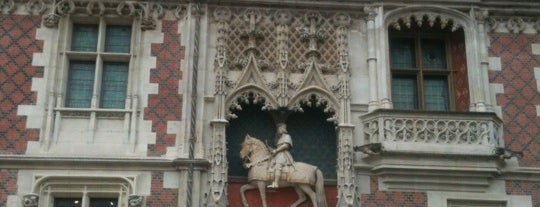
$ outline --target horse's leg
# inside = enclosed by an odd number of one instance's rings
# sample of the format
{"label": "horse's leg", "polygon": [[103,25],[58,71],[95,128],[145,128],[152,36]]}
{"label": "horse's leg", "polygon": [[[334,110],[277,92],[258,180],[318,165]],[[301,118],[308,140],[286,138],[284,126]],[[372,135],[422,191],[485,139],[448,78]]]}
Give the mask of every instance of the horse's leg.
{"label": "horse's leg", "polygon": [[296,207],[305,201],[306,201],[306,196],[305,194],[300,187],[296,186],[294,186],[294,188],[298,196],[298,200],[291,205],[291,207]]}
{"label": "horse's leg", "polygon": [[258,187],[250,183],[247,184],[243,185],[242,185],[240,189],[240,191],[242,202],[244,207],[248,207],[248,204],[245,194],[246,191],[249,190],[257,188]]}
{"label": "horse's leg", "polygon": [[318,207],[317,199],[317,195],[316,194],[313,190],[310,185],[306,184],[300,184],[299,186],[310,198],[312,202],[313,206],[314,207]]}
{"label": "horse's leg", "polygon": [[259,191],[261,199],[263,206],[263,207],[267,207],[266,196],[266,183],[263,181],[258,181],[257,184]]}

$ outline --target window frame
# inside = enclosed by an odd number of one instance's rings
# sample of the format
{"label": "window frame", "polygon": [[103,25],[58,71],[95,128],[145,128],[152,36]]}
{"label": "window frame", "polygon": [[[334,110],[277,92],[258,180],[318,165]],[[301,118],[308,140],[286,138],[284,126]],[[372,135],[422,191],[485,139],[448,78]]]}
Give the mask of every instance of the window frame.
{"label": "window frame", "polygon": [[[61,84],[61,90],[64,95],[56,106],[62,109],[79,111],[90,110],[98,110],[123,111],[131,109],[129,98],[134,92],[132,91],[134,67],[134,48],[137,31],[132,18],[93,17],[81,16],[73,16],[66,25],[66,29],[64,35],[64,44],[61,50],[63,62],[63,78]],[[76,62],[78,61],[90,61],[95,63],[94,78],[94,82],[92,90],[92,96],[90,102],[90,107],[68,107],[68,92],[69,82],[68,78],[70,72],[71,62]],[[101,106],[102,91],[101,90],[104,67],[106,62],[118,63],[127,63],[126,88],[124,100],[124,106],[121,108],[106,108]],[[98,25],[97,47],[95,52],[81,51],[72,51],[72,45],[73,31],[76,24]],[[108,25],[119,26],[129,26],[131,30],[130,48],[128,53],[108,52],[105,51],[106,31]]]}
{"label": "window frame", "polygon": [[[454,68],[452,68],[452,61],[450,45],[450,34],[445,33],[444,31],[438,32],[408,31],[399,31],[389,30],[388,37],[389,51],[390,81],[393,86],[394,77],[410,77],[415,76],[416,84],[416,92],[417,96],[416,103],[418,108],[412,109],[402,109],[405,110],[417,110],[426,111],[425,94],[425,88],[424,80],[428,77],[435,77],[445,79],[448,88],[448,101],[447,99],[448,109],[444,111],[455,111],[455,90],[453,85],[454,75],[456,72]],[[446,66],[444,70],[427,70],[423,67],[422,52],[422,40],[426,40],[424,39],[439,40],[444,41],[445,47],[444,49],[446,60],[445,62]],[[400,39],[398,38],[414,40],[415,68],[405,69],[395,69],[392,65],[392,45],[393,39]]]}
{"label": "window frame", "polygon": [[38,178],[34,184],[34,192],[40,195],[39,204],[40,207],[54,207],[55,202],[55,198],[81,198],[81,203],[80,207],[90,207],[91,198],[111,198],[117,200],[117,207],[123,206],[127,205],[129,196],[134,193],[134,183],[133,178],[125,177],[118,177],[100,176],[96,177],[92,176],[43,176],[45,177]]}

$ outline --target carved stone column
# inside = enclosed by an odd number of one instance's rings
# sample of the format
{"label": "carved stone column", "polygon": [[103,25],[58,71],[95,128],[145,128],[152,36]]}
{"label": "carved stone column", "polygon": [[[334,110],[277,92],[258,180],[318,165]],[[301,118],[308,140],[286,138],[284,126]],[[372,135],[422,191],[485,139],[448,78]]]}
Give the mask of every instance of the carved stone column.
{"label": "carved stone column", "polygon": [[375,18],[377,15],[377,9],[373,7],[365,7],[363,12],[367,13],[367,34],[368,52],[368,56],[367,60],[369,75],[369,96],[368,111],[372,111],[379,108],[379,103],[377,91],[377,59],[375,43],[376,42],[375,25]]}
{"label": "carved stone column", "polygon": [[487,37],[485,28],[485,24],[488,17],[488,10],[479,10],[475,11],[475,15],[477,22],[478,33],[477,31],[478,44],[480,68],[479,75],[477,78],[478,83],[483,88],[482,92],[478,93],[478,102],[474,105],[476,106],[474,111],[484,112],[485,111],[492,111],[492,102],[490,101],[490,97],[491,99],[488,75],[489,64],[488,57],[488,49],[486,45],[487,41]]}
{"label": "carved stone column", "polygon": [[228,53],[227,42],[229,27],[228,23],[231,17],[231,11],[227,8],[221,7],[214,10],[213,14],[214,18],[217,22],[217,45],[215,75],[216,76],[215,87],[215,102],[217,110],[215,114],[215,119],[211,121],[212,133],[210,154],[211,167],[209,183],[210,181],[210,191],[208,197],[208,206],[227,206],[227,200],[226,195],[227,173],[228,167],[226,155],[226,127],[228,123],[226,119],[227,112],[226,107],[227,85],[227,71]]}

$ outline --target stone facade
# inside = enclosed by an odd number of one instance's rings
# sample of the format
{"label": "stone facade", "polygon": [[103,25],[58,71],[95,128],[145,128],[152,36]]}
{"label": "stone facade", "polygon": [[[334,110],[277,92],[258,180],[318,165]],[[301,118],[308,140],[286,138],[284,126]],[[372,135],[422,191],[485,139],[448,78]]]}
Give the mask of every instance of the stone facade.
{"label": "stone facade", "polygon": [[[227,127],[244,118],[238,112],[251,107],[266,121],[283,121],[291,114],[314,113],[333,127],[330,131],[334,144],[319,146],[304,146],[318,141],[299,141],[293,148],[314,158],[329,152],[337,154],[333,169],[325,181],[327,200],[330,206],[411,206],[427,207],[461,205],[540,206],[540,156],[540,18],[540,3],[525,1],[412,1],[281,1],[277,0],[180,2],[169,0],[158,1],[76,0],[2,0],[0,6],[0,207],[53,206],[54,198],[81,198],[83,206],[97,198],[118,198],[118,206],[240,206],[239,186],[246,182],[245,176],[229,175],[232,157],[239,153],[228,150],[240,144]],[[392,95],[391,35],[411,35],[414,31],[433,32],[448,37],[449,93],[449,111],[395,110]],[[99,107],[101,82],[95,81],[91,98],[93,105],[88,108],[66,108],[70,61],[88,61],[95,60],[98,80],[103,62],[126,62],[130,65],[126,83],[125,107],[111,109]],[[73,28],[79,24],[97,25],[103,32],[108,25],[127,25],[131,27],[130,51],[124,55],[103,51],[84,52],[71,50]],[[269,206],[288,206],[296,199],[291,188],[268,192]],[[293,139],[310,139],[301,134],[327,134],[303,127],[301,123],[288,123]],[[271,141],[276,126],[256,126],[266,130],[260,137]],[[260,206],[257,192],[248,192],[249,206]],[[254,125],[265,123],[255,118],[247,121]],[[98,42],[109,37],[101,31]],[[242,124],[234,130],[244,130]]]}

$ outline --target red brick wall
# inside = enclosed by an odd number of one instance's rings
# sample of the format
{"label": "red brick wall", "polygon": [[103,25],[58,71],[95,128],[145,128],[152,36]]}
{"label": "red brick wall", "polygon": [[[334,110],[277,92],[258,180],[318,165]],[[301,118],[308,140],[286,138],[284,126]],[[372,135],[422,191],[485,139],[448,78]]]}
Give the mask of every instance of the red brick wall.
{"label": "red brick wall", "polygon": [[[455,106],[455,110],[460,112],[464,112],[469,111],[469,107],[470,101],[468,79],[467,67],[465,45],[464,36],[462,35],[456,35],[452,37],[450,45],[451,59],[451,66],[454,71],[453,76],[453,81],[452,85],[454,89],[455,95],[454,99]],[[461,34],[462,34],[463,30],[460,30]]]}
{"label": "red brick wall", "polygon": [[525,166],[533,166],[540,167],[540,125],[540,117],[537,116],[535,106],[540,104],[540,95],[534,74],[534,67],[540,67],[540,56],[536,56],[532,55],[531,43],[540,43],[540,35],[510,34],[492,34],[489,55],[493,57],[501,57],[501,71],[490,71],[490,83],[499,83],[504,85],[504,94],[497,95],[497,104],[501,106],[504,124],[504,138],[506,146],[512,150],[524,152],[524,156],[520,161],[520,165]]}
{"label": "red brick wall", "polygon": [[16,195],[17,187],[17,170],[14,170],[0,169],[0,207],[5,206],[6,206],[7,200],[7,196],[12,195]]}
{"label": "red brick wall", "polygon": [[28,141],[36,141],[39,137],[39,130],[35,129],[26,129],[26,117],[17,116],[17,109],[19,105],[32,105],[36,103],[36,93],[31,91],[31,82],[33,77],[43,77],[43,68],[34,67],[31,65],[33,54],[34,53],[43,51],[43,42],[36,40],[36,29],[40,27],[41,23],[41,18],[37,16],[7,15],[0,15],[0,109],[0,154],[24,154],[26,147]]}
{"label": "red brick wall", "polygon": [[[276,190],[270,189],[266,189],[267,191],[266,195],[268,207],[280,207],[289,206],[295,202],[299,198],[293,188],[283,188]],[[246,183],[243,182],[230,182],[227,189],[228,193],[229,206],[234,207],[238,206],[238,207],[242,206],[242,203],[240,195],[240,187]],[[248,203],[250,207],[258,207],[262,206],[262,201],[261,201],[259,192],[257,189],[246,191],[246,196]],[[327,202],[328,206],[336,206],[337,202],[337,190],[336,186],[325,186],[325,190]],[[311,202],[308,195],[305,196],[309,199],[298,207],[312,207]]]}
{"label": "red brick wall", "polygon": [[184,49],[180,42],[180,36],[178,33],[178,25],[177,21],[162,21],[162,31],[164,34],[164,42],[161,44],[152,44],[152,56],[157,57],[157,67],[151,70],[150,83],[157,83],[159,86],[158,94],[149,95],[148,106],[144,111],[144,120],[152,120],[152,130],[157,133],[156,144],[149,145],[148,156],[160,156],[166,154],[166,148],[175,145],[175,134],[167,134],[167,121],[176,120],[180,120],[182,111],[182,95],[178,94],[179,80],[183,79],[180,69],[180,62],[184,57]]}
{"label": "red brick wall", "polygon": [[365,207],[423,207],[427,207],[427,197],[426,193],[422,192],[410,192],[388,191],[379,191],[378,186],[378,176],[372,176],[370,184],[371,194],[362,194],[361,197],[362,206]]}
{"label": "red brick wall", "polygon": [[536,207],[540,207],[540,182],[522,181],[506,181],[506,193],[509,195],[530,195],[532,198],[532,206]]}
{"label": "red brick wall", "polygon": [[164,182],[163,177],[164,177],[164,173],[159,171],[152,172],[151,189],[151,195],[146,198],[146,207],[169,207],[177,206],[178,200],[178,189],[164,189],[163,186]]}

